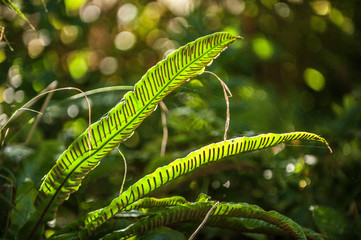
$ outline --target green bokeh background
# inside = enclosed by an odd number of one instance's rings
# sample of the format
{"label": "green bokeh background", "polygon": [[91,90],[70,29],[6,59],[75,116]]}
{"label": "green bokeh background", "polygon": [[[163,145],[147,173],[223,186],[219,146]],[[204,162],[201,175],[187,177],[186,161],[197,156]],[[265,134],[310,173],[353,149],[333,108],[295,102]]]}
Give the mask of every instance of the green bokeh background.
{"label": "green bokeh background", "polygon": [[[245,38],[229,46],[207,69],[217,74],[231,89],[229,137],[247,136],[270,132],[307,131],[317,133],[328,140],[333,150],[331,155],[323,145],[306,142],[294,142],[259,152],[242,155],[200,170],[158,190],[152,196],[182,195],[192,202],[201,191],[208,194],[215,200],[254,203],[267,210],[274,209],[303,225],[329,235],[330,239],[361,239],[360,211],[361,207],[361,39],[360,34],[361,14],[359,1],[296,0],[280,1],[275,0],[175,1],[166,0],[152,1],[80,0],[46,1],[46,12],[40,0],[14,2],[34,26],[35,31],[14,11],[0,4],[0,28],[5,36],[0,43],[0,125],[4,124],[15,111],[55,81],[58,87],[75,87],[85,91],[105,87],[134,85],[148,69],[173,50],[199,37],[218,31],[226,31]],[[119,147],[127,157],[128,167],[127,187],[145,174],[204,145],[223,139],[226,108],[222,87],[214,76],[204,73],[185,84],[166,98],[168,137],[167,148],[164,156],[160,155],[163,132],[160,108],[147,118],[130,139]],[[88,111],[85,98],[70,99],[78,91],[68,90],[54,93],[34,132],[29,134],[37,115],[34,111],[24,111],[2,131],[0,160],[1,234],[5,232],[9,207],[16,202],[14,193],[27,194],[40,186],[41,180],[61,153],[88,125]],[[56,221],[55,230],[90,211],[107,205],[119,192],[124,170],[123,161],[117,152],[111,152],[84,181],[80,189],[61,206]],[[116,90],[90,95],[92,122],[102,116],[120,100],[126,91]],[[240,234],[204,228],[199,239],[241,239]],[[40,112],[43,99],[30,106]],[[277,239],[251,235],[250,239]],[[3,142],[7,127],[9,131]]]}

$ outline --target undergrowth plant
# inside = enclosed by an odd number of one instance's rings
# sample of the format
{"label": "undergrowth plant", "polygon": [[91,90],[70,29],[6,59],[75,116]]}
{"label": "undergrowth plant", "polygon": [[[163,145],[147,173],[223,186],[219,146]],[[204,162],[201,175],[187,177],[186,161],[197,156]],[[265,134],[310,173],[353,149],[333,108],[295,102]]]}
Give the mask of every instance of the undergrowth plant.
{"label": "undergrowth plant", "polygon": [[[295,239],[324,239],[321,235],[301,226],[291,219],[275,211],[267,211],[258,206],[236,202],[219,202],[204,194],[200,194],[197,200],[192,202],[180,196],[156,199],[147,196],[160,187],[184,175],[191,175],[196,169],[239,154],[264,149],[282,143],[295,140],[304,140],[317,141],[328,145],[325,139],[315,134],[306,132],[292,132],[280,134],[271,133],[250,137],[233,138],[210,144],[192,152],[186,156],[175,160],[140,179],[103,208],[89,213],[52,235],[50,239],[125,239],[141,235],[155,229],[159,229],[179,223],[191,223],[195,228],[207,225],[247,233],[261,233],[269,235],[291,236]],[[33,195],[33,204],[24,209],[21,198],[10,215],[10,225],[7,234],[10,239],[43,239],[47,221],[54,219],[60,205],[69,198],[71,194],[78,190],[83,180],[89,172],[95,168],[107,154],[129,138],[146,117],[153,113],[157,106],[168,94],[191,78],[203,72],[206,66],[210,65],[215,58],[232,43],[240,38],[224,32],[219,32],[200,38],[174,51],[152,68],[134,85],[134,89],[125,94],[122,100],[98,121],[92,124],[60,155],[55,164],[45,176],[37,193]],[[23,221],[16,221],[21,214]]]}

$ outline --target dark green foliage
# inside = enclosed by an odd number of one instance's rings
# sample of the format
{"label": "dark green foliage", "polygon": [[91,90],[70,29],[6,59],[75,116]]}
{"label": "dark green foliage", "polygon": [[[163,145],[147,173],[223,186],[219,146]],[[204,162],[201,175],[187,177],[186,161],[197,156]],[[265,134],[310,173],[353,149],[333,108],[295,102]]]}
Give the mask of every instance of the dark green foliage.
{"label": "dark green foliage", "polygon": [[343,215],[332,208],[323,206],[314,206],[312,210],[313,214],[313,217],[317,227],[320,229],[320,232],[325,234],[325,235],[329,236],[330,239],[339,239],[346,235],[345,234],[347,226],[347,221],[345,217]]}

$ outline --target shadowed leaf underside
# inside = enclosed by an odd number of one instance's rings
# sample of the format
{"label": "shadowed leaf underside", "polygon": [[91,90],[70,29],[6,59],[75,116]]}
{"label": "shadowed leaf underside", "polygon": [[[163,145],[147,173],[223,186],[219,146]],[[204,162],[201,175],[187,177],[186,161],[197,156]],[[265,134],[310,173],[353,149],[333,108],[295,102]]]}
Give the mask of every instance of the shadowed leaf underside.
{"label": "shadowed leaf underside", "polygon": [[[300,226],[291,219],[274,211],[266,211],[255,205],[251,205],[244,203],[219,203],[211,214],[205,225],[230,229],[242,232],[270,234],[268,235],[292,236],[296,239],[323,239],[319,235],[307,229]],[[144,233],[161,226],[166,226],[182,222],[192,222],[198,224],[203,220],[208,212],[215,203],[214,201],[204,202],[188,203],[167,208],[153,213],[148,217],[143,218],[125,229],[119,230],[105,236],[104,240],[119,239],[127,239]]]}

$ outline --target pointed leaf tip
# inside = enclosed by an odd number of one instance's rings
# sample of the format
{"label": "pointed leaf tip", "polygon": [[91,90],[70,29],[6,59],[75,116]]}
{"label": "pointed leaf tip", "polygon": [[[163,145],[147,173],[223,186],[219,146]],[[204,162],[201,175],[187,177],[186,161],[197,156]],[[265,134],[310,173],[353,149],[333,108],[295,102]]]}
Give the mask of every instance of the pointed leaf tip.
{"label": "pointed leaf tip", "polygon": [[333,151],[332,148],[331,148],[327,142],[326,141],[326,145],[332,155]]}
{"label": "pointed leaf tip", "polygon": [[325,138],[319,136],[321,142],[323,142],[326,146],[332,155],[333,151],[329,144],[326,140],[327,139],[323,139]]}

